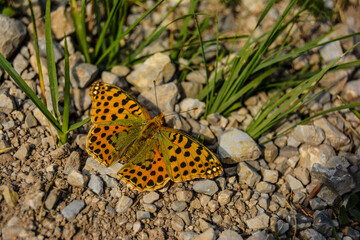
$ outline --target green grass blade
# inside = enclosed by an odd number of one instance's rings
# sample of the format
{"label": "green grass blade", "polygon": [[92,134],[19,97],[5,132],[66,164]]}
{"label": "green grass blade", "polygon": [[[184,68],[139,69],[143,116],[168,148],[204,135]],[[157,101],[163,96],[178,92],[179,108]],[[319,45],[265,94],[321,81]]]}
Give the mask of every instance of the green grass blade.
{"label": "green grass blade", "polygon": [[16,83],[25,93],[40,110],[44,115],[50,122],[58,132],[62,132],[61,127],[59,123],[50,112],[29,86],[26,83],[15,70],[2,54],[0,54],[0,64],[3,69],[7,72]]}
{"label": "green grass blade", "polygon": [[64,92],[64,108],[63,113],[62,132],[66,134],[63,134],[60,138],[60,142],[63,144],[67,142],[68,135],[66,132],[68,131],[69,123],[70,103],[70,76],[69,57],[67,41],[65,36],[64,50],[65,54],[64,59],[65,57],[65,74],[64,79],[65,77]]}
{"label": "green grass blade", "polygon": [[51,1],[47,0],[46,6],[45,19],[45,26],[46,48],[48,73],[50,86],[51,97],[53,110],[56,118],[59,122],[60,120],[60,113],[58,108],[58,104],[59,94],[58,89],[57,74],[54,54],[52,38],[51,25],[51,19],[50,15],[51,7]]}
{"label": "green grass blade", "polygon": [[91,120],[91,117],[87,117],[86,119],[82,120],[82,121],[71,125],[68,130],[67,133],[72,131],[82,126],[87,123]]}

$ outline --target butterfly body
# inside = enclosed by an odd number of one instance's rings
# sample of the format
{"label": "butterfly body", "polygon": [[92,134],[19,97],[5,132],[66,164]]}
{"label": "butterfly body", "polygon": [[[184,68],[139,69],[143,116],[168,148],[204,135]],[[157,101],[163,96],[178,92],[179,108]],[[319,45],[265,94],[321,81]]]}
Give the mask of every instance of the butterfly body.
{"label": "butterfly body", "polygon": [[162,126],[164,119],[164,114],[162,113],[151,119],[148,113],[135,99],[130,96],[123,90],[115,86],[101,82],[96,82],[92,85],[91,94],[93,105],[91,114],[94,125],[89,132],[87,143],[87,150],[91,154],[101,163],[108,166],[116,162],[120,162],[124,164],[123,168],[118,172],[119,177],[139,190],[154,190],[163,187],[169,180],[178,181],[190,180],[197,178],[210,178],[219,175],[222,171],[222,167],[220,162],[212,152],[194,138],[180,131]]}

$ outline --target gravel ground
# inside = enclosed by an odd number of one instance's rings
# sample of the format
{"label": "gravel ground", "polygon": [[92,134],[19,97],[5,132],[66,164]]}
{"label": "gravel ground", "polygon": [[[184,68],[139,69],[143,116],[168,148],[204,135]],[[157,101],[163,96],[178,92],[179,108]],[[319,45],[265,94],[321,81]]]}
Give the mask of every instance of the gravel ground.
{"label": "gravel ground", "polygon": [[[153,192],[140,192],[132,189],[117,178],[116,173],[122,165],[116,164],[107,169],[86,153],[86,138],[90,123],[72,133],[68,144],[59,147],[55,146],[44,116],[14,83],[4,71],[0,69],[0,150],[11,148],[0,155],[0,239],[223,239],[335,239],[333,227],[339,240],[360,239],[360,225],[355,221],[346,226],[340,226],[337,216],[341,205],[346,204],[350,195],[359,191],[360,173],[360,121],[349,109],[332,113],[295,128],[290,132],[263,145],[258,143],[270,138],[292,124],[300,121],[303,116],[341,105],[340,96],[348,102],[360,102],[360,71],[356,67],[326,74],[317,90],[330,84],[330,88],[312,100],[296,115],[291,116],[280,126],[265,134],[256,143],[243,131],[256,113],[270,96],[266,93],[261,92],[245,101],[244,106],[226,118],[218,114],[212,114],[205,121],[202,117],[206,105],[195,98],[205,83],[205,73],[203,69],[195,70],[188,75],[186,81],[176,85],[175,67],[166,54],[158,53],[132,69],[122,66],[115,66],[109,71],[103,71],[95,66],[84,62],[84,58],[73,43],[74,30],[68,10],[60,1],[56,1],[52,14],[55,56],[59,71],[60,87],[62,91],[64,59],[63,45],[64,32],[68,35],[70,55],[72,93],[71,112],[71,123],[76,122],[90,115],[91,101],[89,91],[91,83],[98,79],[122,87],[135,97],[154,115],[155,93],[147,88],[158,80],[157,94],[160,110],[166,113],[180,112],[197,107],[196,111],[173,115],[165,119],[168,126],[186,131],[194,135],[203,134],[206,144],[224,164],[224,173],[213,179],[199,179],[178,183],[171,182],[161,189]],[[10,62],[30,87],[40,94],[30,20],[26,13],[26,6],[20,5],[22,12],[13,18],[0,15],[0,45],[0,51]],[[251,31],[265,6],[265,1],[244,1],[234,9],[228,8],[215,1],[201,1],[197,10],[214,15],[217,9],[221,14],[221,31],[229,34],[245,34]],[[352,6],[343,10],[341,21],[320,22],[309,16],[306,23],[296,24],[292,35],[297,41],[298,46],[322,34],[335,24],[335,30],[328,39],[360,31],[359,9]],[[316,69],[339,57],[357,41],[354,37],[329,44],[295,60],[290,71],[297,71],[310,64]],[[168,10],[173,1],[168,1],[129,35],[129,42],[136,46]],[[265,25],[258,29],[258,35],[271,27],[287,4],[280,1],[270,12]],[[169,48],[169,41],[166,35],[145,50],[144,54]],[[47,75],[45,52],[44,32],[40,27],[39,32],[43,69]],[[128,26],[146,10],[139,6],[133,6],[127,24]],[[360,49],[356,48],[344,58],[343,62],[359,59]],[[174,15],[187,13],[188,2],[184,1]],[[41,8],[35,5],[35,16],[42,16]],[[213,34],[215,29],[209,29],[208,34]],[[154,1],[146,1],[148,7]],[[40,18],[37,25],[44,24]],[[234,51],[241,48],[235,45]]]}

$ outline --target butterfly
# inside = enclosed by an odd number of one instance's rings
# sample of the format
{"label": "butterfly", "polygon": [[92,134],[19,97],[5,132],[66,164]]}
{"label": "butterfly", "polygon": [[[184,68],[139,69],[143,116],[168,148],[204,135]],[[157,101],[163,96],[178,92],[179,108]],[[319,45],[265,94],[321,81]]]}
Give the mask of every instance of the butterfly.
{"label": "butterfly", "polygon": [[141,191],[146,190],[155,190],[162,187],[170,180],[176,182],[200,178],[212,178],[222,173],[223,169],[221,163],[213,153],[201,143],[192,137],[178,130],[162,126],[164,119],[164,113],[161,113],[152,119],[146,109],[140,105],[137,101],[123,90],[116,86],[99,81],[94,83],[91,87],[90,93],[92,101],[91,118],[94,124],[90,130],[87,139],[87,152],[105,166],[109,166],[117,162],[124,164],[118,173],[119,178],[130,184],[134,188]]}

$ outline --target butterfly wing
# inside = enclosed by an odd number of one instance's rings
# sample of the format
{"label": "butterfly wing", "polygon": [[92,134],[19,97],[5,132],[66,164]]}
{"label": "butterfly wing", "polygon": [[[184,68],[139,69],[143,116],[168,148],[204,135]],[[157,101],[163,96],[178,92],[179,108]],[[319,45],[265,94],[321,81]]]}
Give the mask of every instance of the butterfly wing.
{"label": "butterfly wing", "polygon": [[[87,140],[87,149],[88,153],[93,155],[98,161],[106,166],[108,166],[115,162],[119,161],[126,151],[140,136],[141,126],[144,126],[150,118],[148,113],[135,99],[130,96],[123,90],[116,86],[99,81],[93,84],[90,91],[92,102],[92,107],[91,116],[92,120],[95,124],[89,132]],[[121,162],[125,162],[123,158]]]}
{"label": "butterfly wing", "polygon": [[166,169],[165,162],[163,155],[160,151],[159,146],[159,142],[156,137],[153,139],[149,139],[146,143],[142,144],[142,148],[139,150],[137,155],[118,172],[119,178],[132,185],[132,187],[136,189],[141,191],[146,190],[155,190],[164,186],[170,179],[170,178]]}
{"label": "butterfly wing", "polygon": [[147,123],[147,121],[151,119],[146,109],[143,108],[134,98],[129,95],[123,90],[117,86],[98,81],[93,84],[91,88],[90,93],[92,101],[92,109],[91,114],[92,122],[96,124],[107,125],[115,125],[128,126],[143,125]]}
{"label": "butterfly wing", "polygon": [[160,131],[159,141],[160,145],[160,150],[163,155],[169,176],[174,182],[189,180],[197,178],[212,178],[222,173],[223,169],[221,163],[211,151],[198,141],[185,133],[170,128],[162,127]]}

